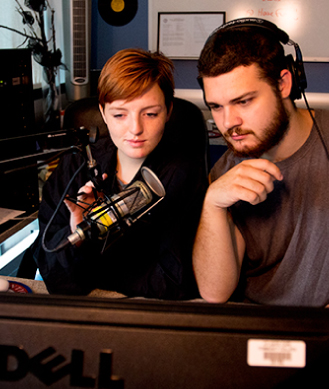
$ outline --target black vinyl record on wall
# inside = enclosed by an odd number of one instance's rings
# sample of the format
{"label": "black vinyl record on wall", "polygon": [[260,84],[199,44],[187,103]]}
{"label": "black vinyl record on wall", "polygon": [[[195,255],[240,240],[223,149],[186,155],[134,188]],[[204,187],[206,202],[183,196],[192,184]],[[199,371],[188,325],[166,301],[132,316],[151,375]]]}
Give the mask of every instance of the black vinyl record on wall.
{"label": "black vinyl record on wall", "polygon": [[116,26],[122,26],[129,23],[133,19],[137,12],[138,6],[138,0],[98,0],[98,10],[100,14],[104,21],[111,25]]}

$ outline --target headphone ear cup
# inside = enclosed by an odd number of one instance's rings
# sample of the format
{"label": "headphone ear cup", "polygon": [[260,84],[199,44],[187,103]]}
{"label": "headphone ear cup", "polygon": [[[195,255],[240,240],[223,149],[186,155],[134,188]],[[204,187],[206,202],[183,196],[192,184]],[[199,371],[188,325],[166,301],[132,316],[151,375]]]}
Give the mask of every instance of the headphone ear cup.
{"label": "headphone ear cup", "polygon": [[[287,69],[291,72],[292,76],[293,83],[291,91],[290,96],[292,100],[301,99],[302,95],[302,91],[303,93],[307,87],[307,81],[303,63],[302,59],[294,61],[293,56],[290,54],[286,56],[286,61]],[[296,51],[296,57],[298,57],[298,53],[301,57],[301,53]]]}
{"label": "headphone ear cup", "polygon": [[301,98],[301,94],[298,70],[296,68],[296,64],[291,54],[290,54],[286,56],[286,64],[287,68],[290,72],[292,75],[292,86],[290,94],[290,97],[293,101]]}

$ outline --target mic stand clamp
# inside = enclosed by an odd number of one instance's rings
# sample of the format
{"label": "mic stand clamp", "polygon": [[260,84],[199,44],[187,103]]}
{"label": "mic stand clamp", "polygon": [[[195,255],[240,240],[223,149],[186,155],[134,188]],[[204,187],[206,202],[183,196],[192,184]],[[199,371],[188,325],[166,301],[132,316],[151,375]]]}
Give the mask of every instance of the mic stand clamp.
{"label": "mic stand clamp", "polygon": [[89,174],[90,179],[94,185],[95,189],[94,192],[95,200],[98,198],[96,191],[101,192],[103,191],[103,182],[100,167],[99,165],[93,157],[91,151],[90,144],[95,143],[98,139],[99,131],[97,127],[91,127],[88,132],[85,127],[80,127],[78,134],[80,140],[85,147],[87,158],[87,163]]}
{"label": "mic stand clamp", "polygon": [[[90,148],[90,144],[86,145],[86,152],[88,160],[87,163],[90,178],[96,190],[100,192],[103,190],[102,184],[103,182],[100,171],[100,166],[92,156],[92,154]],[[94,198],[97,199],[97,197]]]}

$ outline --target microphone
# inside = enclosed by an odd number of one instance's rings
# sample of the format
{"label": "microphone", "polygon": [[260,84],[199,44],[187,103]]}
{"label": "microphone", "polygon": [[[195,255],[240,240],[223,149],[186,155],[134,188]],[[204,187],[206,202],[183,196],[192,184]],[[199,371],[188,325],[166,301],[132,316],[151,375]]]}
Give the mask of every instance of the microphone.
{"label": "microphone", "polygon": [[74,245],[87,239],[103,239],[111,234],[115,234],[132,225],[159,202],[165,197],[165,190],[161,182],[151,169],[142,166],[141,173],[144,181],[136,181],[130,185],[120,193],[104,199],[99,199],[85,210],[84,221],[78,224],[75,231],[57,248],[60,249],[70,243]]}

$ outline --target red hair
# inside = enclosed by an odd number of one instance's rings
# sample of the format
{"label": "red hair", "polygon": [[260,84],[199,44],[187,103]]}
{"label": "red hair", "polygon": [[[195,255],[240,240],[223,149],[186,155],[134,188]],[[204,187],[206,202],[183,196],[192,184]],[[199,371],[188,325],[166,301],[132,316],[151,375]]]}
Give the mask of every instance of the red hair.
{"label": "red hair", "polygon": [[110,103],[116,100],[126,100],[130,101],[148,91],[154,84],[158,84],[164,95],[167,108],[169,111],[174,95],[174,79],[173,75],[174,67],[172,61],[160,53],[153,53],[140,49],[125,49],[118,52],[107,61],[101,72],[98,83],[98,97],[100,105],[104,108],[105,103]]}

